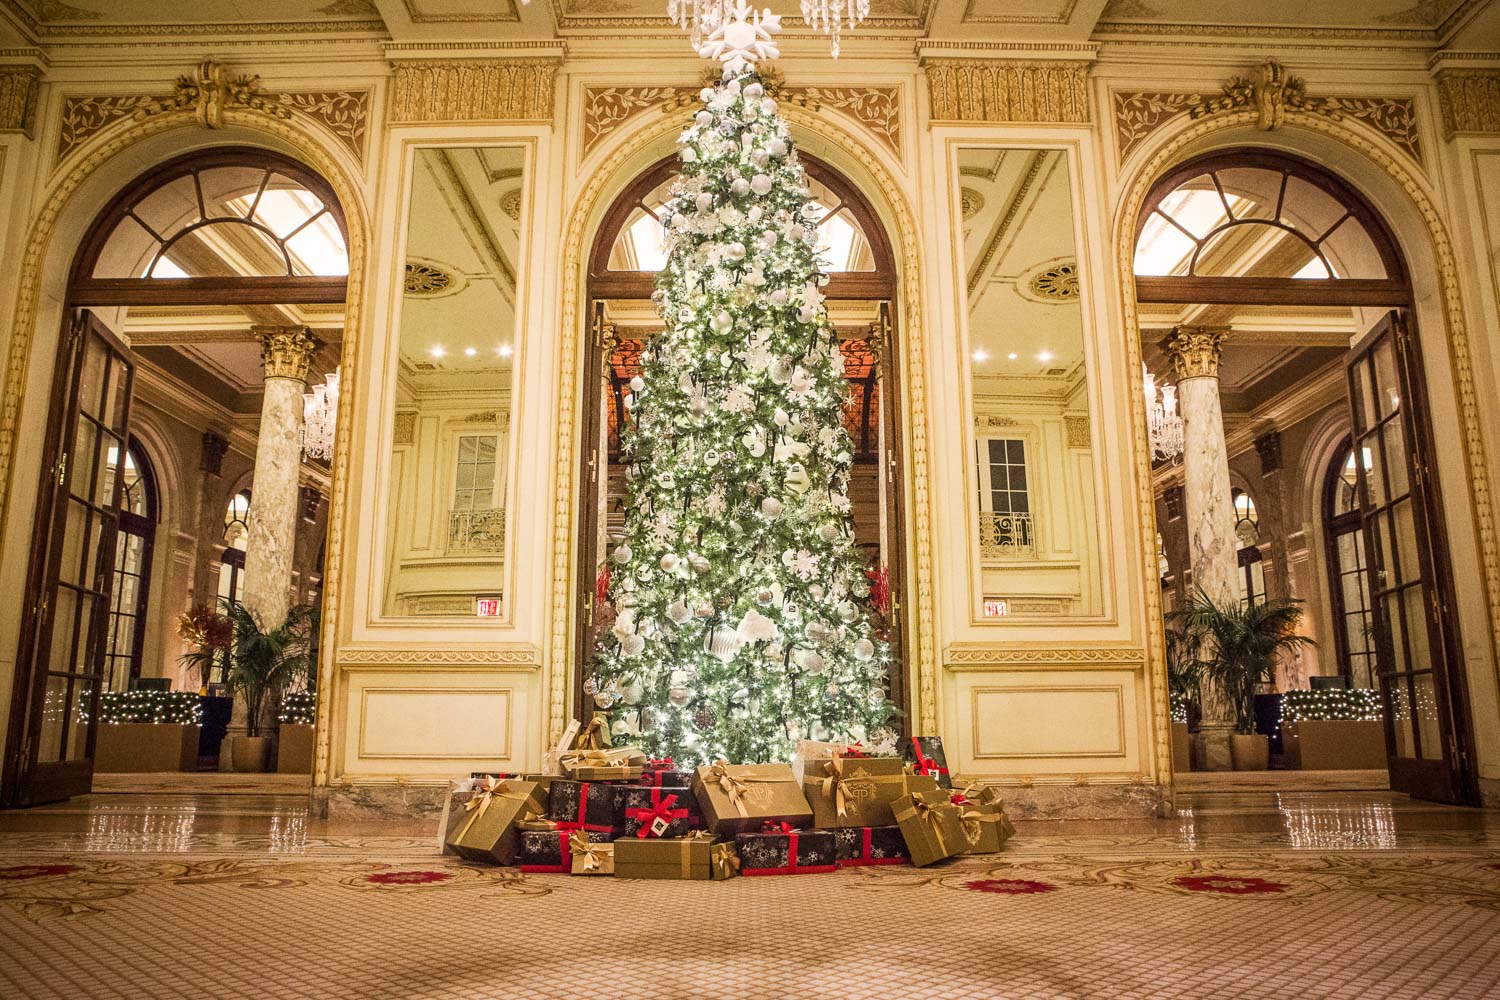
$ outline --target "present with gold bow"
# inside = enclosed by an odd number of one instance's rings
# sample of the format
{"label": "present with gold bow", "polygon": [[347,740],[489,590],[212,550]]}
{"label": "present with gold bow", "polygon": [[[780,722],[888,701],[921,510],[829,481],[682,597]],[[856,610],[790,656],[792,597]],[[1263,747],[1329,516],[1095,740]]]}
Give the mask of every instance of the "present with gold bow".
{"label": "present with gold bow", "polygon": [[1016,832],[1005,814],[998,792],[991,786],[969,785],[951,795],[951,801],[959,808],[969,846],[963,853],[970,854],[996,853],[1003,850],[1005,841]]}
{"label": "present with gold bow", "polygon": [[824,829],[893,825],[895,821],[891,806],[896,799],[916,791],[937,789],[935,779],[911,772],[899,757],[848,757],[837,754],[824,760],[804,762],[803,789],[814,814],[813,826]]}
{"label": "present with gold bow", "polygon": [[713,877],[714,849],[723,845],[716,843],[713,835],[705,831],[698,831],[683,837],[659,838],[641,838],[628,837],[615,841],[615,875],[621,878],[708,880]]}
{"label": "present with gold bow", "polygon": [[560,765],[567,776],[576,780],[600,781],[609,780],[629,780],[641,777],[647,756],[635,746],[606,749],[580,749],[563,753],[559,759]]}
{"label": "present with gold bow", "polygon": [[516,823],[530,815],[540,815],[547,805],[547,790],[539,783],[487,776],[475,781],[470,797],[463,805],[463,812],[445,840],[445,848],[470,861],[507,865],[514,863],[520,834]]}
{"label": "present with gold bow", "polygon": [[950,789],[952,784],[941,737],[931,736],[911,736],[903,747],[903,757],[914,766],[916,772],[934,778],[942,789]]}
{"label": "present with gold bow", "polygon": [[800,830],[785,822],[766,823],[761,830],[736,834],[736,846],[741,862],[740,873],[745,876],[810,874],[837,871],[836,849],[833,832],[823,830]]}
{"label": "present with gold bow", "polygon": [[518,858],[520,870],[527,873],[571,874],[573,865],[571,844],[576,834],[580,834],[591,844],[609,843],[611,835],[606,833],[572,830],[552,830],[548,831],[521,831]]}
{"label": "present with gold bow", "polygon": [[959,806],[951,802],[951,793],[942,789],[935,791],[922,791],[897,799],[893,811],[913,864],[923,866],[964,853],[969,847]]}
{"label": "present with gold bow", "polygon": [[723,836],[760,828],[766,821],[787,822],[795,826],[809,825],[812,819],[812,810],[789,765],[781,764],[733,765],[719,759],[711,765],[700,766],[694,775],[693,790],[702,812],[706,828]]}
{"label": "present with gold bow", "polygon": [[568,842],[570,854],[571,875],[614,875],[616,863],[614,842],[599,842],[590,840],[587,832],[579,830],[570,831]]}

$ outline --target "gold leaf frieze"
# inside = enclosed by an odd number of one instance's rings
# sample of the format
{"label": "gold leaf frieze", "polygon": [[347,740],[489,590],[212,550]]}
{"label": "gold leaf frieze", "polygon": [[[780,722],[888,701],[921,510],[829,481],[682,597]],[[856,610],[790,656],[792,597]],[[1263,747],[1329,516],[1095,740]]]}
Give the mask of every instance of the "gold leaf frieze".
{"label": "gold leaf frieze", "polygon": [[1439,99],[1446,137],[1451,138],[1457,134],[1500,133],[1500,72],[1485,70],[1442,71],[1438,76]]}
{"label": "gold leaf frieze", "polygon": [[19,131],[30,137],[34,130],[37,96],[41,74],[39,70],[30,66],[0,66],[0,131]]}
{"label": "gold leaf frieze", "polygon": [[1007,123],[1085,124],[1092,121],[1087,83],[1088,64],[1079,62],[935,59],[925,63],[932,119],[936,121]]}
{"label": "gold leaf frieze", "polygon": [[554,83],[558,63],[554,60],[475,60],[467,61],[418,61],[396,65],[391,98],[391,122],[398,124],[469,121],[551,121],[553,117]]}

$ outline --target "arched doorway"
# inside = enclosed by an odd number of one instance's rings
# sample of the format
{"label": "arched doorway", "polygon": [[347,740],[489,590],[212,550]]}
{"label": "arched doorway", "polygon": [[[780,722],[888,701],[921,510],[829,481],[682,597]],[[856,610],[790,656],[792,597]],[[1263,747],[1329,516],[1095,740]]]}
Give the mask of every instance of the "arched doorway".
{"label": "arched doorway", "polygon": [[[1334,585],[1347,584],[1344,565],[1367,596],[1369,637],[1383,706],[1386,753],[1393,788],[1429,798],[1465,802],[1473,796],[1468,769],[1470,731],[1448,560],[1420,350],[1412,329],[1412,287],[1403,256],[1387,224],[1358,190],[1320,167],[1286,153],[1240,148],[1197,157],[1172,168],[1151,187],[1136,222],[1135,287],[1147,368],[1162,374],[1175,359],[1169,341],[1187,332],[1211,348],[1214,410],[1222,404],[1224,453],[1237,474],[1267,481],[1258,514],[1267,598],[1297,598],[1316,582],[1315,559],[1287,528],[1323,513],[1286,510],[1292,491],[1281,487],[1281,469],[1296,466],[1311,422],[1341,408],[1363,461],[1353,463],[1352,507],[1345,512],[1343,546],[1361,545],[1362,555],[1329,565]],[[1174,463],[1159,463],[1153,473],[1159,493],[1184,478]],[[1223,514],[1229,527],[1245,523],[1243,509]],[[1350,623],[1335,616],[1327,637]]]}
{"label": "arched doorway", "polygon": [[[868,571],[876,582],[872,603],[883,632],[895,652],[890,687],[892,700],[906,706],[906,652],[901,621],[905,579],[899,373],[895,299],[898,283],[891,243],[869,201],[849,180],[823,160],[799,150],[814,200],[821,206],[819,248],[830,265],[824,291],[833,327],[838,331],[849,389],[844,422],[856,446],[850,491],[856,543],[865,551]],[[662,326],[652,300],[657,272],[663,263],[658,216],[674,175],[675,157],[666,157],[641,172],[608,207],[596,232],[589,257],[587,279],[590,327],[585,373],[599,372],[598,391],[585,391],[580,469],[581,532],[576,566],[579,608],[575,649],[592,649],[597,574],[608,537],[623,526],[624,470],[619,461],[619,429],[625,417],[626,386],[639,371],[639,354]],[[575,709],[584,718],[591,709],[581,683],[580,667],[575,668]]]}
{"label": "arched doorway", "polygon": [[[210,414],[225,434],[260,410],[260,340],[269,328],[316,332],[319,346],[309,364],[311,381],[336,369],[348,278],[347,231],[337,197],[324,179],[295,159],[257,148],[221,147],[187,154],[161,163],[125,186],[92,222],[73,259],[64,311],[66,327],[56,359],[31,553],[5,764],[7,805],[35,804],[86,792],[92,781],[98,696],[117,669],[123,590],[130,585],[131,541],[144,528],[131,504],[130,476],[118,474],[119,455],[130,455],[132,412],[145,401],[170,416],[175,398],[191,401],[198,414]],[[135,614],[175,615],[185,609],[154,600]],[[181,437],[210,452],[203,426],[190,427]],[[216,475],[223,448],[200,462],[205,474]],[[201,578],[192,590],[212,603],[213,582]]]}

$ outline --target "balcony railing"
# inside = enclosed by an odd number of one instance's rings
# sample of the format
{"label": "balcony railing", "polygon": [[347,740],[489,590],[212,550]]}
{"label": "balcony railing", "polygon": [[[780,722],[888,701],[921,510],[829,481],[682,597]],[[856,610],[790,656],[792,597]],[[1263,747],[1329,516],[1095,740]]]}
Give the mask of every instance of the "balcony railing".
{"label": "balcony railing", "polygon": [[478,554],[499,553],[503,551],[506,518],[504,508],[489,508],[450,511],[448,534],[448,553],[473,553]]}
{"label": "balcony railing", "polygon": [[987,561],[1034,559],[1036,555],[1034,528],[1031,512],[1002,513],[981,511],[979,517],[981,557]]}

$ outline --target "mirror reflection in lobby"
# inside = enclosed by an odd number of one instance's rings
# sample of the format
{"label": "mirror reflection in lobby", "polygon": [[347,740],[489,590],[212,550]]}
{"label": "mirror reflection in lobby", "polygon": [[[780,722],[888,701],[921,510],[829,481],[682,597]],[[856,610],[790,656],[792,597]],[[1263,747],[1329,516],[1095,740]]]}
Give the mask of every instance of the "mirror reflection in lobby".
{"label": "mirror reflection in lobby", "polygon": [[516,339],[525,153],[516,146],[418,148],[411,167],[399,318],[399,369],[396,386],[387,544],[385,614],[406,617],[488,617],[501,615],[508,595],[504,594],[511,403]]}
{"label": "mirror reflection in lobby", "polygon": [[971,458],[976,484],[973,527],[978,563],[975,618],[995,622],[1100,616],[1103,610],[1093,443],[1071,180],[1067,154],[1059,150],[972,148],[958,151],[958,176],[968,308],[968,361],[974,429]]}

